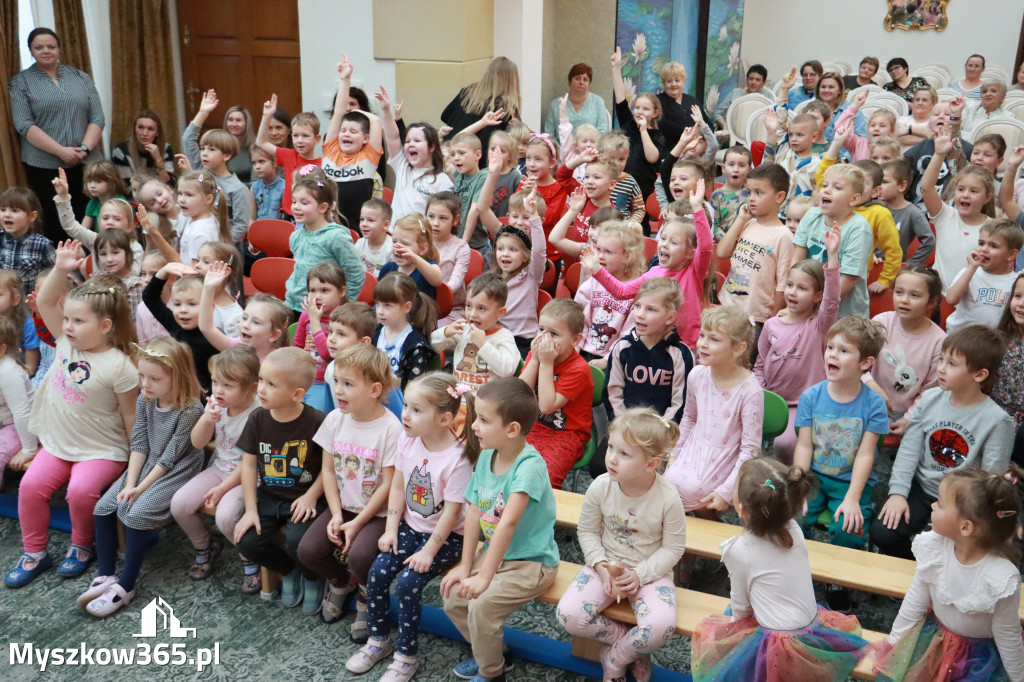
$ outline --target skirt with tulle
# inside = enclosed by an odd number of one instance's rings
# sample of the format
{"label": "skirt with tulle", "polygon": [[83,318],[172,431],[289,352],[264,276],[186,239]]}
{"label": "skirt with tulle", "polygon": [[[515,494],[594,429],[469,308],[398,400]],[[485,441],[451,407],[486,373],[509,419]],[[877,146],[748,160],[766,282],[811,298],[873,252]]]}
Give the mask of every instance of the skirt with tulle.
{"label": "skirt with tulle", "polygon": [[819,606],[818,617],[809,627],[793,631],[772,631],[760,627],[754,617],[733,622],[728,615],[707,617],[697,627],[692,639],[691,665],[693,678],[698,682],[818,682],[828,680],[845,681],[863,654],[868,643],[860,636],[861,628],[856,617],[825,610]]}
{"label": "skirt with tulle", "polygon": [[1007,682],[1009,679],[1004,669],[994,641],[990,639],[972,639],[952,632],[943,626],[933,614],[923,619],[897,643],[882,662],[877,678],[878,682],[945,682],[966,681]]}

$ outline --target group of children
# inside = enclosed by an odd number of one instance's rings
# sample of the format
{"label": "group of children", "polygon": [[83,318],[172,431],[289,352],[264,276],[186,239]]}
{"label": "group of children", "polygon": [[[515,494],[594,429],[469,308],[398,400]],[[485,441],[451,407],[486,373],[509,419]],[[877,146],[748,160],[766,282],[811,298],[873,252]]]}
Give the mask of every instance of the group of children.
{"label": "group of children", "polygon": [[[921,174],[885,142],[895,123],[869,121],[867,142],[854,136],[855,100],[820,151],[831,113],[815,107],[789,121],[783,106],[765,116],[771,139],[758,166],[746,147],[725,150],[722,187],[712,188],[706,156],[718,149],[699,112],[672,151],[658,149],[658,98],[643,93],[626,104],[617,52],[612,62],[621,132],[563,131],[564,151],[549,135],[490,134],[486,168],[476,131],[502,122],[494,111],[444,145],[426,122],[400,127],[387,91],[376,93],[383,117],[348,108],[352,65],[342,56],[337,100],[320,157],[319,119],[308,112],[292,119],[290,148],[270,141],[277,98],[268,99],[251,154],[256,178],[248,189],[227,166],[238,149],[234,134],[200,128],[219,102],[211,90],[187,130],[175,189],[143,171],[132,178],[135,214],[117,177],[88,188],[100,201],[93,224],[73,216],[63,170],[54,181],[59,218],[70,239],[55,248],[38,234],[39,202],[29,190],[9,187],[0,197],[0,261],[18,266],[0,273],[0,467],[24,472],[17,493],[25,553],[3,582],[21,588],[52,567],[48,534],[51,497],[66,484],[72,541],[56,572],[67,579],[97,570],[77,605],[101,618],[131,603],[146,550],[172,520],[182,527],[196,551],[189,578],[206,580],[228,541],[242,558],[244,592],[269,594],[260,565],[282,575],[280,602],[333,624],[356,595],[349,672],[365,673],[386,658],[388,682],[409,680],[416,674],[422,587],[440,574],[445,611],[473,649],[453,674],[471,680],[503,680],[512,663],[503,650],[502,624],[516,608],[548,591],[558,571],[554,493],[594,437],[595,378],[610,421],[602,473],[586,491],[577,532],[586,564],[563,595],[556,616],[569,633],[601,640],[605,680],[650,679],[651,655],[675,633],[676,582],[687,583],[692,559],[685,551],[686,514],[716,520],[732,506],[747,530],[721,548],[731,582],[731,615],[707,618],[694,634],[691,664],[695,679],[843,679],[867,653],[847,589],[828,586],[828,611],[816,606],[803,531],[821,523],[833,544],[918,560],[918,570],[886,644],[872,648],[884,680],[926,680],[939,666],[969,680],[980,668],[1024,680],[1015,545],[1023,484],[1016,434],[1024,409],[1024,278],[1014,272],[1024,237],[1009,175],[998,194],[1005,220],[992,218],[993,169],[963,164],[942,190],[962,100],[933,113],[933,148]],[[250,221],[282,215],[295,222],[288,244],[295,263],[282,301],[264,292],[245,297],[241,274],[258,254],[245,239]],[[872,507],[877,445],[889,435],[901,438],[883,508]],[[764,389],[789,404],[789,424],[763,455]],[[645,215],[659,170],[668,196],[659,222]],[[625,596],[638,621],[632,628],[600,614]],[[391,201],[382,200],[378,165],[384,152],[397,180]],[[574,294],[548,300],[542,285],[552,267]],[[871,298],[891,290],[893,309],[870,318]],[[452,310],[440,321],[435,301],[442,286],[452,291]],[[118,522],[125,527],[123,566],[116,572]],[[952,309],[944,330],[932,319],[944,300]],[[373,277],[372,306],[358,300],[366,277]],[[904,197],[916,183],[927,215]],[[1007,159],[1012,173],[1024,162],[1024,147]],[[393,593],[397,598],[397,630],[387,624]],[[484,272],[468,278],[472,261],[490,262]],[[221,540],[202,519],[210,509]]]}

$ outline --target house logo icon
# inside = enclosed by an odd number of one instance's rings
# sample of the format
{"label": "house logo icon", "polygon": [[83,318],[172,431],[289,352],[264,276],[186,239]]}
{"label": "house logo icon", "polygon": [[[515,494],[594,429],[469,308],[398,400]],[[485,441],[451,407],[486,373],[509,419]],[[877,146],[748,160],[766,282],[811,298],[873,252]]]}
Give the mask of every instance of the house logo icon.
{"label": "house logo icon", "polygon": [[196,628],[183,628],[178,618],[174,616],[172,607],[160,597],[156,597],[143,608],[141,619],[141,632],[132,637],[147,638],[156,637],[158,632],[162,630],[168,631],[170,637],[177,638],[196,637]]}

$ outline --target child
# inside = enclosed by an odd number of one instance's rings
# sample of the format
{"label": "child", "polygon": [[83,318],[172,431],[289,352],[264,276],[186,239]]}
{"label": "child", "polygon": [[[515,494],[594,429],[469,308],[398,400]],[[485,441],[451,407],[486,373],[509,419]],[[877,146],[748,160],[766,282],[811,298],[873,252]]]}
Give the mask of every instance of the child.
{"label": "child", "polygon": [[641,286],[634,301],[632,315],[636,326],[614,344],[609,355],[606,387],[610,414],[617,416],[634,407],[650,407],[667,419],[679,423],[686,401],[686,380],[694,364],[692,353],[680,340],[672,325],[682,301],[678,285],[671,279],[660,277],[647,280]]}
{"label": "child", "polygon": [[[598,157],[603,157],[612,161],[618,171],[614,176],[615,182],[611,192],[611,203],[631,220],[641,223],[647,214],[642,192],[636,181],[624,170],[629,158],[630,146],[629,138],[620,130],[612,130],[602,135],[596,146]],[[581,134],[587,134],[588,129],[597,130],[588,124],[583,124],[577,131],[577,138]],[[581,185],[585,176],[585,166],[583,172],[573,176]],[[589,143],[586,148],[594,148]],[[565,160],[566,165],[571,161]]]}
{"label": "child", "polygon": [[[567,163],[586,149],[597,149],[602,133],[597,127],[589,123],[579,123],[574,127],[568,116],[568,93],[557,99],[557,105],[559,118],[557,128],[558,140],[561,151],[561,163]],[[585,166],[581,166],[575,178],[581,182]],[[625,138],[625,147],[626,157],[628,157],[628,138]],[[607,131],[607,120],[602,127]],[[548,129],[547,134],[552,134],[556,132]]]}
{"label": "child", "polygon": [[[461,561],[440,582],[445,612],[472,647],[473,657],[456,665],[453,674],[467,680],[475,677],[492,682],[504,682],[512,663],[504,657],[502,625],[517,608],[543,594],[555,580],[559,563],[558,548],[554,541],[555,503],[544,460],[526,441],[539,411],[533,391],[521,380],[509,377],[488,382],[469,401],[468,419],[482,450],[466,492],[467,509]],[[483,540],[484,548],[477,550],[478,541]]]}
{"label": "child", "polygon": [[284,178],[279,175],[274,155],[254,144],[250,149],[250,156],[254,178],[250,185],[250,224],[256,220],[269,219],[282,219],[286,215],[282,209],[282,200],[285,183]]}
{"label": "child", "polygon": [[[479,165],[482,154],[480,139],[474,132],[461,131],[451,139],[450,150],[450,158],[453,170],[453,191],[460,199],[458,214],[461,218],[458,231],[459,237],[464,237],[466,222],[471,205],[475,203],[480,195],[480,190],[487,176],[486,172],[481,174]],[[470,247],[482,252],[485,257],[490,250],[486,232],[479,230],[473,230],[468,241]]]}
{"label": "child", "polygon": [[[524,123],[520,120],[514,119],[509,121],[508,125],[505,131],[512,139],[514,144],[513,149],[515,152],[512,157],[515,161],[516,167],[525,180],[530,175],[529,164],[527,157],[529,156],[528,147],[534,136],[533,131]],[[559,158],[554,158],[554,163],[551,167],[552,174]],[[545,136],[550,139],[550,135]]]}
{"label": "child", "polygon": [[[459,221],[461,208],[458,195],[453,192],[439,192],[428,199],[426,218],[431,227],[432,240],[437,252],[437,260],[443,279],[453,294],[453,305],[449,314],[439,322],[439,326],[464,318],[465,314],[466,291],[465,280],[470,260],[470,246],[461,238],[454,235],[454,229]],[[487,238],[487,251],[491,250],[489,238]],[[486,173],[478,173],[482,178],[486,177]]]}
{"label": "child", "polygon": [[[210,386],[209,359],[219,351],[207,339],[200,327],[200,312],[204,280],[194,273],[193,269],[181,263],[174,262],[166,264],[156,272],[143,292],[143,302],[155,321],[163,327],[172,338],[188,345],[191,349],[197,377],[204,392],[208,392]],[[178,277],[170,288],[170,305],[163,300],[163,292],[169,276]]]}
{"label": "child", "polygon": [[753,330],[745,313],[736,307],[722,307],[704,311],[697,349],[698,366],[693,368],[686,380],[686,400],[678,442],[669,457],[665,477],[677,490],[687,511],[695,510],[704,516],[714,516],[729,509],[732,500],[737,473],[742,462],[760,454],[763,401],[762,389],[748,367],[749,347],[752,340]]}
{"label": "child", "polygon": [[[326,367],[324,375],[332,401],[332,405],[336,405],[334,398],[334,360],[341,351],[358,344],[371,345],[377,323],[375,312],[368,304],[360,302],[346,302],[331,312],[329,326],[330,332],[327,338],[327,347],[331,360]],[[396,381],[392,391],[380,401],[397,417],[401,417],[403,398],[402,392]]]}
{"label": "child", "polygon": [[1024,654],[1018,610],[1020,598],[1020,578],[1017,566],[1019,551],[1013,540],[1020,527],[1022,470],[1012,464],[1007,471],[970,468],[951,472],[940,482],[938,498],[931,511],[931,531],[915,537],[912,550],[917,562],[914,579],[904,599],[889,636],[877,649],[886,655],[880,666],[878,680],[911,682],[929,680],[940,670],[950,679],[1024,679]]}
{"label": "child", "polygon": [[504,315],[508,291],[506,283],[499,275],[488,271],[473,279],[469,285],[465,319],[453,322],[434,331],[430,338],[433,348],[439,352],[452,352],[452,368],[458,383],[467,385],[474,390],[494,379],[512,376],[518,368],[521,358],[514,337],[510,331],[498,323]]}
{"label": "child", "polygon": [[560,489],[568,472],[583,453],[592,427],[593,376],[587,363],[576,350],[581,341],[584,328],[583,306],[564,298],[557,298],[549,302],[540,313],[539,332],[531,344],[531,349],[519,378],[536,391],[540,410],[537,420],[527,439],[541,454],[547,466],[552,489]]}
{"label": "child", "polygon": [[[398,437],[395,471],[391,484],[386,528],[378,543],[381,552],[373,562],[367,587],[370,640],[348,660],[345,667],[351,672],[364,673],[394,650],[394,659],[381,679],[397,682],[410,680],[419,667],[418,650],[419,624],[423,589],[430,580],[458,562],[463,552],[464,495],[479,453],[479,445],[474,435],[468,433],[465,442],[453,432],[451,425],[462,404],[462,394],[470,389],[448,374],[432,373],[418,378],[409,385],[403,415],[404,433]],[[398,601],[398,635],[392,640],[387,619],[390,608],[392,586]]]}
{"label": "child", "polygon": [[215,183],[215,178],[210,171],[188,171],[179,178],[177,199],[181,214],[184,220],[179,232],[179,252],[181,262],[190,266],[198,257],[198,250],[207,242],[220,240],[228,243],[232,243],[227,216],[225,196]]}
{"label": "child", "polygon": [[947,320],[946,329],[951,333],[968,324],[983,324],[993,328],[997,326],[1006,304],[1010,299],[1017,274],[1013,268],[1021,247],[1024,243],[1024,233],[1011,219],[988,220],[980,229],[977,248],[968,254],[968,266],[958,272],[946,294],[947,304],[957,307]]}
{"label": "child", "polygon": [[[316,114],[311,112],[300,112],[291,120],[289,138],[292,144],[292,149],[270,141],[269,130],[270,123],[278,110],[276,94],[272,94],[270,99],[264,103],[262,117],[255,143],[274,156],[276,164],[283,170],[285,184],[281,202],[281,211],[288,215],[294,216],[292,195],[295,172],[301,167],[312,165],[317,167],[321,166],[323,159],[316,156],[316,147],[320,140],[320,121]],[[333,192],[337,197],[337,186]]]}
{"label": "child", "polygon": [[[829,329],[825,354],[826,380],[807,389],[800,397],[795,423],[800,432],[793,459],[795,468],[814,472],[819,482],[819,491],[807,503],[804,524],[808,529],[826,509],[830,512],[829,539],[832,544],[857,549],[865,548],[867,540],[863,529],[870,524],[874,512],[871,499],[876,480],[872,472],[875,448],[878,439],[890,430],[884,399],[862,382],[863,375],[872,367],[885,341],[881,331],[864,318],[850,316],[841,319]],[[846,613],[853,607],[848,589],[831,583],[827,589],[826,601],[831,609]]]}
{"label": "child", "polygon": [[778,216],[785,201],[790,179],[782,167],[773,163],[763,163],[748,174],[744,171],[747,203],[739,206],[736,220],[715,249],[719,259],[731,259],[729,273],[719,295],[722,305],[738,305],[746,311],[755,325],[754,344],[751,357],[756,359],[756,347],[765,322],[776,315],[785,305],[785,289],[787,276],[793,257],[793,238]]}
{"label": "child", "polygon": [[395,170],[396,178],[393,198],[391,203],[395,222],[414,212],[422,214],[426,207],[426,198],[438,192],[453,189],[453,182],[444,172],[439,140],[436,129],[428,123],[419,122],[407,126],[403,143],[387,91],[382,86],[375,96],[383,112],[383,127],[388,149],[388,164]]}
{"label": "child", "polygon": [[[1007,144],[1001,135],[994,133],[982,136],[974,141],[970,159],[970,164],[986,168],[997,177],[999,168],[1002,164]],[[997,179],[996,186],[996,195],[999,191],[1000,184]]]}
{"label": "child", "polygon": [[[746,205],[750,189],[747,185],[747,179],[752,167],[752,156],[749,150],[741,145],[734,145],[725,151],[723,169],[726,182],[724,186],[713,191],[710,200],[714,218],[713,223],[717,240],[732,226],[741,207]],[[785,189],[788,193],[789,179],[787,174]],[[719,258],[727,257],[719,254]]]}
{"label": "child", "polygon": [[216,292],[223,288],[224,283],[230,274],[230,268],[222,262],[212,264],[203,280],[203,288],[198,313],[199,328],[211,345],[221,351],[238,344],[250,345],[262,361],[274,350],[286,345],[288,326],[290,316],[287,307],[269,294],[261,293],[249,297],[239,325],[237,337],[229,337],[213,325],[214,303]]}
{"label": "child", "polygon": [[825,262],[827,253],[824,241],[832,226],[841,227],[841,239],[837,253],[840,270],[840,302],[838,317],[853,315],[869,318],[869,304],[867,283],[868,261],[871,256],[872,231],[869,222],[854,211],[864,195],[865,175],[860,169],[848,164],[830,167],[825,175],[821,196],[821,209],[810,208],[801,221],[794,238],[794,259],[798,261],[809,258]]}
{"label": "child", "polygon": [[4,473],[9,464],[12,470],[19,470],[36,455],[39,445],[37,437],[29,428],[29,420],[35,393],[30,376],[18,362],[19,349],[22,331],[12,318],[0,315],[0,490],[3,489]]}
{"label": "child", "polygon": [[[303,402],[303,395],[315,378],[315,365],[309,354],[297,348],[278,348],[264,359],[260,369],[257,395],[261,406],[252,412],[235,445],[243,452],[240,475],[246,511],[234,526],[234,541],[241,555],[282,575],[281,604],[289,609],[303,603],[303,612],[308,615],[317,614],[323,594],[323,586],[315,572],[297,558],[297,549],[303,536],[326,507],[323,500],[324,484],[320,474],[323,461],[321,445],[311,434],[317,434],[326,416]],[[281,527],[286,535],[283,549],[273,539]]]}
{"label": "child", "polygon": [[222,262],[230,268],[231,276],[225,281],[225,285],[217,290],[214,300],[214,325],[227,336],[238,336],[238,327],[244,312],[239,300],[242,294],[242,257],[233,245],[219,241],[205,243],[199,250],[195,266],[196,273],[204,277],[214,263]]}
{"label": "child", "polygon": [[[548,235],[548,244],[558,249],[566,260],[578,260],[587,245],[596,247],[599,229],[603,224],[614,221],[621,222],[625,219],[623,213],[612,205],[598,208],[591,213],[588,220],[589,224],[585,232],[585,241],[579,242],[566,236],[571,228],[575,233],[575,221],[589,202],[585,191],[581,185],[571,194],[568,208]],[[630,221],[627,225],[635,234],[641,258],[644,252],[642,241],[642,224]],[[580,268],[580,285],[591,278],[592,272],[584,268]]]}
{"label": "child", "polygon": [[[220,199],[218,209],[222,215],[220,222],[222,228],[230,237],[224,240],[231,243],[241,243],[250,224],[250,190],[226,165],[239,151],[237,138],[226,130],[218,128],[209,130],[199,135],[207,118],[217,107],[219,103],[216,93],[212,89],[203,94],[198,111],[183,133],[181,142],[185,157],[192,168],[201,168],[212,175],[216,185],[227,199]],[[230,214],[230,230],[227,225],[227,219]],[[290,178],[286,173],[286,185]],[[179,181],[179,195],[182,188]]]}
{"label": "child", "polygon": [[422,374],[436,356],[427,339],[436,326],[436,308],[427,295],[417,289],[413,280],[402,272],[397,272],[383,278],[374,289],[374,298],[378,323],[371,342],[387,355],[392,372],[400,379],[400,386],[404,390],[408,382]]}
{"label": "child", "polygon": [[808,210],[814,206],[815,204],[811,197],[804,196],[790,199],[786,205],[785,210],[785,225],[794,236],[800,222]]}
{"label": "child", "polygon": [[127,194],[122,177],[114,164],[105,160],[87,164],[83,172],[84,194],[90,198],[85,210],[82,225],[86,230],[94,230],[99,219],[102,205],[115,198],[124,201]]}
{"label": "child", "polygon": [[813,142],[818,133],[818,121],[809,113],[799,114],[789,122],[788,133],[780,128],[778,116],[772,108],[767,107],[764,118],[768,140],[762,162],[777,162],[790,176],[790,186],[787,195],[792,198],[812,195],[816,187],[815,175],[821,156],[812,150]]}
{"label": "child", "polygon": [[[1001,334],[1006,345],[1006,352],[998,374],[998,380],[991,394],[992,399],[1013,418],[1018,428],[1024,421],[1024,391],[1021,386],[1021,372],[1024,367],[1021,358],[1024,347],[1024,293],[1024,275],[1018,274],[1012,289],[1012,295],[1005,308],[997,329]],[[1015,441],[1012,461],[1016,463],[1021,461],[1023,442],[1019,435]]]}
{"label": "child", "polygon": [[[536,198],[541,202],[537,204],[539,211],[543,214],[542,227],[546,239],[565,211],[568,197],[564,187],[556,181],[555,176],[559,156],[557,146],[549,135],[531,135],[526,150],[524,179],[518,188],[518,192],[525,192],[524,197],[536,188]],[[548,243],[546,247],[546,258],[555,262],[561,260],[561,254]],[[513,203],[510,199],[509,209],[511,217]],[[481,217],[485,213],[481,207]],[[493,172],[489,168],[489,176]],[[510,218],[509,225],[513,224]]]}
{"label": "child", "polygon": [[[169,244],[169,248],[164,252],[169,261],[174,247],[183,231],[187,219],[181,212],[174,190],[164,183],[153,177],[146,176],[144,171],[139,171],[135,176],[144,176],[136,183],[133,175],[133,183],[139,186],[133,195],[139,204],[136,208],[138,222],[145,232],[158,232]],[[149,248],[159,248],[156,243]],[[147,218],[152,221],[147,226]]]}
{"label": "child", "polygon": [[[414,213],[405,216],[396,222],[393,229],[393,260],[383,265],[378,274],[382,281],[389,273],[397,272],[411,277],[418,290],[430,299],[436,299],[436,287],[445,281],[442,269],[438,264],[438,251],[433,242],[433,230],[431,224],[422,214]],[[468,254],[465,254],[466,260],[468,268]]]}
{"label": "child", "polygon": [[870,160],[881,165],[888,162],[903,159],[901,152],[902,148],[899,142],[895,139],[891,137],[877,137],[872,140],[870,144]]}
{"label": "child", "polygon": [[[935,248],[935,239],[927,219],[919,207],[907,201],[904,195],[912,176],[912,168],[904,158],[882,163],[883,179],[881,186],[881,198],[891,213],[899,234],[901,249],[903,253],[903,262],[909,267],[925,264]],[[910,256],[910,247],[916,237],[918,248]]]}
{"label": "child", "polygon": [[327,581],[329,588],[322,602],[321,620],[329,625],[341,619],[346,596],[358,587],[357,617],[350,629],[354,641],[365,642],[368,635],[366,586],[371,565],[378,554],[378,543],[385,529],[388,498],[395,467],[397,444],[402,432],[400,421],[380,401],[397,383],[382,352],[368,344],[356,344],[338,353],[334,363],[334,394],[338,407],[327,416],[313,438],[315,443],[324,449],[320,480],[329,512],[318,515],[298,547],[299,560]]}
{"label": "child", "polygon": [[95,236],[93,244],[94,259],[100,272],[105,272],[120,279],[125,286],[134,323],[134,314],[141,302],[145,281],[140,277],[133,275],[132,271],[136,268],[133,254],[132,243],[126,233],[114,228],[106,228],[99,233],[85,232]]}
{"label": "child", "polygon": [[[157,320],[143,301],[137,307],[135,311],[136,329],[140,345],[144,345],[157,336],[171,335]],[[162,253],[158,251],[151,251],[145,254],[142,263],[142,270],[140,276],[145,285],[142,293],[153,277],[167,262]],[[161,293],[161,299],[165,304],[170,300],[171,288],[165,284],[164,289]]]}
{"label": "child", "polygon": [[[129,237],[132,251],[132,260],[135,264],[131,274],[138,275],[144,253],[142,246],[135,240],[134,217],[131,205],[122,198],[112,198],[106,201],[98,208],[96,216],[99,223],[90,228],[77,222],[74,216],[65,171],[61,167],[58,171],[58,177],[53,180],[55,194],[54,199],[62,228],[73,239],[78,239],[91,251],[96,252],[95,243],[99,232],[108,229],[116,229],[122,231]],[[101,269],[93,256],[96,269]]]}
{"label": "child", "polygon": [[[516,143],[506,131],[496,130],[491,134],[488,153],[488,160],[495,154],[499,155],[503,162],[500,168],[491,199],[491,212],[500,219],[507,216],[509,207],[509,199],[522,182],[523,178],[516,166]],[[475,215],[476,203],[471,206],[469,215],[465,219],[467,231],[471,223],[470,219]],[[465,232],[463,238],[467,237]]]}
{"label": "child", "polygon": [[355,243],[356,250],[367,272],[379,278],[380,269],[387,263],[393,261],[393,241],[389,232],[393,213],[390,205],[381,199],[371,198],[363,204],[360,210],[359,225],[359,230],[363,236]]}
{"label": "child", "polygon": [[[172,520],[170,505],[174,494],[203,468],[204,450],[191,442],[190,434],[203,413],[200,387],[193,371],[191,354],[187,346],[167,337],[161,337],[138,349],[141,392],[137,400],[127,471],[101,496],[95,507],[97,576],[77,600],[78,606],[97,618],[108,617],[130,603],[135,595],[136,583],[145,553],[158,539],[159,530]],[[124,526],[124,559],[120,574],[114,574],[118,550],[118,522]]]}
{"label": "child", "polygon": [[587,161],[587,170],[582,184],[576,181],[571,174],[574,166],[562,165],[557,169],[556,178],[562,185],[568,194],[573,194],[578,187],[582,187],[586,195],[586,200],[582,209],[577,211],[573,227],[568,232],[569,239],[583,244],[588,241],[590,217],[598,208],[612,205],[611,192],[616,184],[619,173],[618,168],[609,158],[597,158],[591,150],[577,156],[571,165]]}
{"label": "child", "polygon": [[938,162],[937,174],[932,182],[938,184],[937,192],[944,197],[948,189],[956,186],[955,177],[968,166],[973,147],[970,143],[960,137],[959,120],[965,101],[961,95],[949,102],[938,102],[932,109],[928,125],[931,134],[905,152],[904,157],[910,162],[915,174],[907,193],[907,199],[927,211],[923,197],[926,184],[924,177],[927,168],[938,153],[936,140],[940,137],[950,137],[950,142]]}
{"label": "child", "polygon": [[[893,112],[885,108],[879,108],[872,113],[867,126],[867,138],[863,137],[851,129],[841,144],[849,154],[852,161],[870,159],[872,142],[883,137],[894,137],[896,130],[896,118]],[[853,126],[860,108],[864,105],[869,92],[866,88],[859,91],[853,98],[837,120],[834,127],[837,132],[842,128],[848,125]]]}
{"label": "child", "polygon": [[17,271],[21,276],[24,288],[23,292],[26,296],[34,291],[40,270],[53,267],[55,260],[55,250],[51,241],[43,236],[39,222],[42,211],[38,198],[30,189],[22,187],[9,187],[0,196],[0,223],[3,229],[0,233],[0,269]]}
{"label": "child", "polygon": [[320,263],[311,268],[307,276],[307,295],[303,302],[303,311],[299,317],[291,345],[309,352],[317,367],[317,373],[313,384],[304,397],[305,402],[325,412],[329,412],[333,407],[328,388],[324,382],[325,371],[329,356],[327,345],[327,337],[329,330],[329,319],[331,312],[345,301],[346,289],[346,280],[344,270],[338,265],[331,263]]}
{"label": "child", "polygon": [[743,463],[734,488],[737,512],[747,531],[722,543],[722,561],[729,571],[732,615],[707,617],[697,625],[692,642],[692,672],[696,681],[732,679],[762,682],[775,679],[844,681],[857,664],[861,650],[867,643],[859,636],[860,628],[856,618],[825,610],[816,605],[805,538],[795,519],[814,483],[814,476],[796,467],[791,468],[763,456]]}
{"label": "child", "polygon": [[40,362],[40,339],[35,328],[35,324],[27,303],[21,278],[16,272],[9,270],[0,270],[0,317],[10,320],[16,328],[16,340],[9,345],[8,353],[23,365],[23,369],[31,376],[35,374]]}
{"label": "child", "polygon": [[940,480],[952,471],[976,465],[991,472],[1003,471],[1008,464],[1014,436],[1014,421],[987,395],[993,387],[1004,353],[1003,341],[997,331],[978,325],[969,325],[947,336],[942,346],[942,359],[938,371],[938,387],[924,393],[912,414],[893,464],[888,497],[870,531],[872,541],[883,554],[912,559],[911,539],[927,525],[930,506],[937,500]]}
{"label": "child", "polygon": [[118,279],[102,274],[66,294],[63,305],[59,304],[65,278],[85,261],[78,258],[79,242],[61,243],[53,270],[42,283],[35,302],[40,316],[57,341],[56,357],[37,391],[28,430],[38,435],[41,445],[18,488],[19,516],[25,553],[3,582],[9,587],[23,587],[54,564],[47,551],[51,496],[66,483],[70,485],[67,495],[72,521],[71,544],[57,574],[72,578],[83,574],[93,559],[94,507],[102,492],[126,469],[140,378],[132,360],[134,335],[127,299]]}
{"label": "child", "polygon": [[931,268],[919,265],[901,269],[894,284],[893,303],[895,310],[881,313],[871,320],[884,333],[885,343],[869,373],[864,375],[864,382],[885,399],[890,421],[890,434],[902,435],[909,420],[908,415],[923,393],[937,385],[937,372],[941,357],[941,346],[947,334],[928,317],[941,300],[941,282],[937,273]]}
{"label": "child", "polygon": [[[584,498],[577,532],[586,563],[558,603],[557,619],[571,635],[592,638],[603,643],[601,659],[605,680],[624,680],[628,667],[637,679],[650,679],[651,653],[665,644],[675,632],[676,608],[672,570],[685,550],[686,516],[675,489],[657,472],[663,457],[672,449],[678,436],[678,426],[648,408],[632,408],[615,419],[609,427],[609,442],[605,459],[608,471],[593,481]],[[625,595],[638,618],[634,628],[599,615],[602,610]]]}
{"label": "child", "polygon": [[[192,580],[205,580],[210,576],[214,560],[222,550],[222,543],[213,537],[202,520],[201,508],[214,509],[216,526],[229,542],[233,540],[235,523],[244,512],[243,492],[240,485],[242,452],[236,443],[251,413],[259,404],[255,396],[259,377],[259,359],[251,347],[240,345],[228,349],[211,358],[209,365],[212,381],[212,390],[204,411],[191,432],[192,446],[202,449],[212,442],[214,449],[210,466],[198,474],[175,493],[171,501],[171,514],[191,541],[195,556],[188,573]],[[248,594],[258,593],[262,587],[259,565],[242,557],[243,577],[242,591]]]}
{"label": "child", "polygon": [[653,193],[655,182],[659,169],[659,161],[665,148],[665,137],[658,128],[658,122],[662,114],[660,100],[653,93],[638,93],[633,100],[633,109],[631,113],[626,97],[626,90],[622,75],[622,61],[621,48],[617,47],[611,59],[613,89],[615,97],[615,114],[623,131],[630,140],[630,153],[625,169],[637,182],[645,199]]}

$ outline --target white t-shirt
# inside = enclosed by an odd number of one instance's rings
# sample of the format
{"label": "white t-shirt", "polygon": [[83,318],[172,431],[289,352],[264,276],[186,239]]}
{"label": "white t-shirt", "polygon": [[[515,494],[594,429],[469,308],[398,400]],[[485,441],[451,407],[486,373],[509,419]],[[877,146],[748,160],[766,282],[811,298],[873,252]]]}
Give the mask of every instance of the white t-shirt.
{"label": "white t-shirt", "polygon": [[0,423],[4,426],[13,424],[16,428],[22,449],[30,452],[35,451],[38,446],[38,441],[35,435],[29,428],[29,424],[35,389],[26,371],[10,355],[0,356]]}
{"label": "white t-shirt", "polygon": [[977,248],[981,225],[969,226],[961,218],[957,210],[944,202],[937,215],[929,215],[929,220],[933,223],[936,235],[935,258],[935,269],[939,273],[942,283],[942,292],[945,296],[949,286],[955,281],[956,274],[964,267],[966,256]]}
{"label": "white t-shirt", "polygon": [[[465,504],[465,492],[473,473],[473,467],[463,455],[465,446],[460,442],[438,452],[429,451],[420,438],[410,438],[403,433],[398,438],[398,455],[396,461],[396,475],[402,474],[405,486],[405,499],[406,507],[403,518],[412,529],[421,533],[432,533],[440,519],[446,501]],[[465,512],[464,507],[451,531],[462,535]]]}
{"label": "white t-shirt", "polygon": [[224,473],[229,474],[233,472],[241,462],[243,452],[236,446],[236,442],[245,426],[252,411],[260,405],[257,399],[245,409],[234,416],[230,416],[226,410],[222,410],[220,421],[215,424],[215,449],[212,465]]}
{"label": "white t-shirt", "polygon": [[[337,409],[329,413],[312,440],[332,454],[342,509],[354,513],[360,513],[379,485],[382,467],[395,465],[398,439],[405,434],[401,422],[388,410],[381,417],[367,422],[361,422]],[[385,503],[375,516],[386,516],[387,508]]]}
{"label": "white t-shirt", "polygon": [[198,252],[205,243],[212,241],[219,241],[220,235],[217,220],[212,217],[196,220],[187,219],[180,233],[179,253],[182,262],[187,265],[191,265],[193,260],[198,259]]}
{"label": "white t-shirt", "polygon": [[387,236],[382,246],[377,249],[373,249],[366,237],[358,239],[355,245],[356,250],[367,272],[372,274],[377,277],[382,266],[386,263],[393,260],[393,244],[391,236]]}
{"label": "white t-shirt", "polygon": [[[968,290],[961,299],[954,312],[949,315],[946,325],[947,333],[952,333],[962,327],[972,324],[980,324],[993,328],[997,327],[1005,307],[1011,296],[1017,273],[1013,272],[999,275],[990,274],[978,267],[968,285]],[[952,283],[956,283],[966,272],[965,268],[960,270],[954,278]]]}
{"label": "white t-shirt", "polygon": [[388,164],[395,170],[396,178],[392,206],[392,224],[412,213],[425,213],[427,200],[435,193],[453,189],[454,184],[451,178],[443,172],[433,174],[428,168],[413,168],[406,157],[403,149],[388,158]]}
{"label": "white t-shirt", "polygon": [[240,304],[236,300],[230,304],[226,306],[215,305],[214,312],[214,321],[215,327],[222,331],[226,336],[233,337],[239,337],[238,326],[244,312]]}

